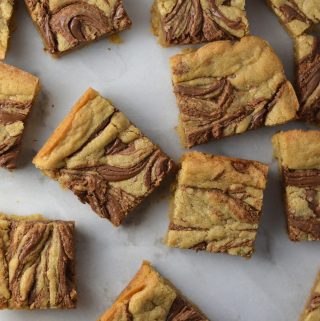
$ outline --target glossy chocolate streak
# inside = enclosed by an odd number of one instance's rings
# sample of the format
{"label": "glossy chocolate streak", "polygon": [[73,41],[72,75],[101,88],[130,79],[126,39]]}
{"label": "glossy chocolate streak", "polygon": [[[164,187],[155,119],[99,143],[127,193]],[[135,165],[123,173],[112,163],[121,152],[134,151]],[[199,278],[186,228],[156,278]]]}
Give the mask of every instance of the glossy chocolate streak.
{"label": "glossy chocolate streak", "polygon": [[313,44],[312,52],[301,60],[298,64],[298,70],[297,74],[298,82],[298,86],[300,99],[304,104],[320,84],[320,39],[316,38]]}
{"label": "glossy chocolate streak", "polygon": [[305,170],[296,170],[284,169],[282,170],[285,186],[306,187],[316,187],[320,186],[320,170],[315,169]]}
{"label": "glossy chocolate streak", "polygon": [[182,297],[178,295],[175,299],[171,307],[167,316],[166,321],[208,321],[205,317],[200,314],[194,307],[183,298]]}
{"label": "glossy chocolate streak", "polygon": [[317,191],[312,189],[307,189],[306,192],[306,199],[308,203],[309,208],[313,211],[314,214],[320,218],[320,205],[318,200],[317,199]]}
{"label": "glossy chocolate streak", "polygon": [[303,22],[307,22],[307,20],[305,16],[299,12],[298,8],[293,8],[295,7],[285,4],[279,7],[280,10],[284,16],[286,20],[286,23],[288,23],[294,20],[298,20]]}

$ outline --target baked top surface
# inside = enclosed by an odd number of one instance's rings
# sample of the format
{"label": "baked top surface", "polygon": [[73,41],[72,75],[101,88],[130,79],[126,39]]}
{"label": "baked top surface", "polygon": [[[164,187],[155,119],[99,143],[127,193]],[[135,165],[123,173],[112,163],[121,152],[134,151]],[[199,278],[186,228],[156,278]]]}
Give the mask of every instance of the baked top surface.
{"label": "baked top surface", "polygon": [[124,8],[122,0],[92,0],[94,1],[84,0],[75,1],[73,0],[24,0],[27,6],[32,18],[42,37],[46,50],[53,54],[60,54],[87,43],[105,36],[127,29],[131,26],[131,21]]}
{"label": "baked top surface", "polygon": [[255,36],[247,36],[236,42],[226,41],[219,41],[206,45],[199,49],[190,53],[179,54],[172,57],[170,61],[174,90],[180,112],[180,121],[179,130],[183,145],[190,147],[196,144],[204,143],[211,139],[216,139],[237,134],[263,126],[270,126],[284,123],[295,118],[298,107],[298,101],[292,86],[285,76],[282,64],[267,42]]}
{"label": "baked top surface", "polygon": [[0,220],[0,278],[1,282],[0,291],[0,309],[22,309],[75,308],[77,296],[75,280],[74,222],[58,221],[46,221],[45,219],[34,217],[10,217],[1,215]]}
{"label": "baked top surface", "polygon": [[152,25],[154,34],[158,36],[161,45],[166,46],[177,44],[184,44],[208,42],[225,39],[233,39],[240,38],[247,34],[249,28],[245,10],[245,0],[235,1],[213,0],[198,0],[194,1],[190,0],[185,1],[181,0],[155,0],[152,9]]}
{"label": "baked top surface", "polygon": [[10,169],[15,169],[17,158],[21,143],[21,141],[25,126],[25,122],[31,109],[34,100],[39,88],[39,79],[36,77],[12,66],[0,63],[0,166]]}
{"label": "baked top surface", "polygon": [[166,321],[185,321],[189,320],[208,321],[208,319],[191,303],[186,299],[175,289],[173,285],[163,278],[146,260],[142,265],[140,269],[132,280],[120,295],[114,304],[101,317],[98,321],[112,321],[133,320],[135,319],[143,321],[153,320]]}
{"label": "baked top surface", "polygon": [[300,35],[311,27],[319,23],[320,21],[320,4],[318,0],[268,0],[271,7],[280,20],[285,26],[291,35],[295,37]]}
{"label": "baked top surface", "polygon": [[106,99],[90,88],[76,104],[35,157],[33,162],[43,173],[59,181],[62,186],[71,189],[83,203],[89,203],[93,210],[99,215],[110,220],[116,226],[121,224],[129,212],[134,208],[160,184],[165,177],[174,167],[173,161],[166,155],[131,123],[123,113],[119,111]]}
{"label": "baked top surface", "polygon": [[166,240],[168,246],[188,249],[203,250],[211,252],[224,252],[234,255],[240,255],[250,257],[253,251],[253,245],[260,220],[263,197],[263,192],[266,186],[268,166],[258,162],[218,156],[211,156],[196,152],[184,154],[182,161],[182,166],[177,179],[175,191],[171,207],[169,231]]}
{"label": "baked top surface", "polygon": [[0,60],[4,59],[7,51],[10,34],[10,23],[13,13],[13,8],[14,0],[2,0],[0,3]]}

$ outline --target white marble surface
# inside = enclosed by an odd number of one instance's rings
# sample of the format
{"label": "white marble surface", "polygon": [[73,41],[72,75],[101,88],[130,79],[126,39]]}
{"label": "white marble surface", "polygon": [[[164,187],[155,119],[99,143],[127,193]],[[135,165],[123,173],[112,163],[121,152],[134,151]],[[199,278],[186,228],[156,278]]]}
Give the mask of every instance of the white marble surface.
{"label": "white marble surface", "polygon": [[[7,62],[38,75],[42,83],[42,91],[33,111],[24,141],[19,170],[12,173],[0,169],[0,211],[12,214],[42,213],[53,219],[71,219],[77,222],[77,265],[79,301],[75,311],[38,311],[26,312],[0,311],[0,321],[63,321],[93,321],[110,305],[138,269],[143,259],[149,259],[162,274],[166,276],[203,310],[212,321],[294,321],[298,319],[320,264],[319,243],[291,243],[287,237],[281,199],[281,192],[276,163],[272,158],[271,136],[282,127],[258,130],[195,148],[202,151],[263,161],[271,165],[268,188],[265,195],[264,212],[256,244],[256,252],[251,260],[222,255],[167,249],[161,241],[167,227],[168,195],[168,186],[164,186],[135,212],[124,227],[116,229],[107,221],[96,216],[88,206],[81,204],[71,192],[63,191],[57,184],[41,175],[31,164],[31,159],[72,105],[88,87],[92,86],[111,99],[136,124],[177,161],[183,152],[174,129],[177,123],[177,109],[172,91],[168,62],[168,57],[179,51],[179,48],[161,49],[149,31],[149,10],[152,0],[124,0],[133,21],[133,28],[123,34],[124,45],[113,45],[104,40],[56,60],[42,51],[42,45],[21,0],[18,5],[16,20],[16,30],[13,35]],[[262,0],[246,0],[252,34],[260,35],[271,43],[285,64],[287,75],[291,80],[293,75],[292,44],[289,38]],[[291,123],[281,129],[304,127],[297,123]]]}

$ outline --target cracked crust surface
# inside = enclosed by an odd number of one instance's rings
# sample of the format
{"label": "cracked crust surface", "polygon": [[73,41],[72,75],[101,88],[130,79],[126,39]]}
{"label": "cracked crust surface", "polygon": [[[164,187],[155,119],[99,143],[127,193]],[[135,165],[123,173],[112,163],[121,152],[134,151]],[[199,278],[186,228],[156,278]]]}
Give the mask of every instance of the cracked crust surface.
{"label": "cracked crust surface", "polygon": [[14,0],[1,0],[0,3],[0,60],[2,60],[5,58],[8,46],[9,39],[10,35],[10,25],[11,19],[13,14]]}
{"label": "cracked crust surface", "polygon": [[285,194],[285,203],[289,238],[293,241],[301,241],[306,240],[311,241],[320,240],[320,131],[311,131],[291,130],[293,131],[281,132],[273,136],[274,155],[279,161],[280,168],[282,175]]}
{"label": "cracked crust surface", "polygon": [[291,36],[296,37],[302,34],[306,31],[320,22],[320,2],[317,0],[267,0],[271,8],[285,27]]}
{"label": "cracked crust surface", "polygon": [[145,261],[138,272],[126,288],[120,295],[111,308],[102,315],[98,321],[129,321],[136,320],[147,321],[151,320],[164,321],[209,321],[201,312],[201,311],[180,294],[169,281],[165,280],[149,263]]}
{"label": "cracked crust surface", "polygon": [[184,154],[182,159],[181,168],[178,175],[174,194],[171,206],[169,230],[166,239],[166,244],[170,247],[175,247],[185,249],[204,250],[210,252],[221,252],[250,258],[254,250],[254,244],[260,219],[263,199],[263,193],[266,185],[268,166],[258,162],[205,154],[197,152]]}
{"label": "cracked crust surface", "polygon": [[77,103],[69,114],[62,122],[33,160],[34,164],[45,174],[58,181],[63,186],[73,191],[83,203],[88,203],[97,214],[110,220],[114,225],[118,226],[122,223],[129,212],[142,202],[145,197],[158,187],[165,177],[172,171],[175,163],[166,155],[131,123],[124,114],[116,109],[111,102],[101,96],[93,89],[89,89]]}
{"label": "cracked crust surface", "polygon": [[128,29],[131,25],[131,21],[124,8],[122,0],[76,0],[24,0],[34,23],[41,35],[46,49],[51,54],[58,56],[71,50],[103,37]]}
{"label": "cracked crust surface", "polygon": [[184,53],[174,56],[170,59],[174,90],[180,112],[179,132],[183,146],[188,147],[207,142],[211,139],[218,139],[261,127],[282,124],[295,119],[299,104],[294,90],[290,82],[286,79],[282,64],[268,43],[260,38],[253,36],[247,36],[238,41],[219,41],[208,44],[197,50],[190,53]]}
{"label": "cracked crust surface", "polygon": [[295,38],[295,51],[296,73],[296,82],[298,97],[300,102],[299,117],[304,120],[318,124],[320,124],[320,36],[307,35],[305,34]]}
{"label": "cracked crust surface", "polygon": [[155,0],[152,9],[152,28],[153,32],[158,38],[159,43],[163,46],[167,46],[179,44],[191,44],[195,43],[208,42],[225,39],[238,39],[248,34],[248,21],[246,17],[245,6],[245,0]]}
{"label": "cracked crust surface", "polygon": [[315,283],[308,301],[301,316],[300,321],[316,321],[320,320],[320,272],[319,272],[316,279]]}
{"label": "cracked crust surface", "polygon": [[39,89],[39,79],[36,77],[15,67],[0,63],[0,145],[0,166],[10,169],[16,168],[16,164],[21,145],[21,142],[27,118]]}
{"label": "cracked crust surface", "polygon": [[68,309],[75,308],[76,304],[77,295],[75,283],[75,262],[74,239],[74,222],[58,221],[49,221],[37,216],[26,217],[10,216],[0,215],[0,309],[11,309],[15,310],[22,309]]}

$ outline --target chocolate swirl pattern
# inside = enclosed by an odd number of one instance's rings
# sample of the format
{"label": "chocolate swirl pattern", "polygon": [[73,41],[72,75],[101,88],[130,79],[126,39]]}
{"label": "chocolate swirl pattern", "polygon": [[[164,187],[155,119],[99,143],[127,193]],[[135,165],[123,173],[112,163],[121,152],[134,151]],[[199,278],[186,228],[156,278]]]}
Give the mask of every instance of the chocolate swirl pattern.
{"label": "chocolate swirl pattern", "polygon": [[[184,156],[179,174],[171,212],[169,229],[166,240],[167,246],[200,251],[221,252],[249,257],[253,254],[254,244],[261,214],[263,191],[266,184],[267,166],[257,162],[233,159],[196,153],[189,153]],[[201,176],[201,181],[196,178]]]}
{"label": "chocolate swirl pattern", "polygon": [[[152,11],[153,15],[153,28],[154,32],[159,38],[162,45],[167,46],[175,44],[181,44],[196,43],[226,39],[233,39],[240,38],[248,33],[248,24],[244,10],[244,1],[233,5],[227,2],[218,5],[216,0],[211,0],[202,1],[198,0],[176,0],[174,5],[164,13],[163,0],[155,0]],[[235,20],[229,19],[228,12],[232,16],[238,16]]]}
{"label": "chocolate swirl pattern", "polygon": [[[62,186],[66,187],[73,191],[83,203],[88,203],[99,216],[109,219],[116,226],[121,225],[128,213],[143,201],[163,180],[173,169],[174,165],[172,160],[167,156],[135,127],[129,121],[124,115],[116,109],[106,100],[90,89],[80,101],[86,101],[71,121],[73,125],[67,125],[71,115],[65,119],[61,126],[68,126],[80,129],[81,134],[88,136],[82,141],[77,139],[78,132],[63,133],[62,141],[67,140],[61,146],[67,145],[69,139],[80,143],[76,146],[72,143],[60,158],[59,151],[59,142],[50,153],[52,155],[57,154],[59,159],[49,165],[47,160],[51,156],[44,156],[47,147],[51,145],[50,139],[35,158],[34,163],[46,174],[60,182]],[[99,120],[87,132],[86,124],[94,122],[97,117]],[[77,121],[84,122],[79,125]],[[97,115],[93,111],[97,109]]]}
{"label": "chocolate swirl pattern", "polygon": [[196,307],[179,293],[170,282],[164,279],[148,262],[144,262],[138,272],[110,309],[109,309],[100,317],[99,321],[115,321],[124,320],[128,321],[137,320],[143,318],[147,320],[154,320],[155,318],[160,321],[208,321],[205,315]]}
{"label": "chocolate swirl pattern", "polygon": [[52,54],[58,55],[84,44],[100,38],[126,29],[131,26],[131,21],[123,7],[122,0],[112,1],[105,1],[108,7],[108,11],[103,7],[93,4],[88,1],[77,1],[66,4],[62,0],[61,5],[58,9],[55,3],[55,10],[50,10],[50,0],[25,0],[32,17],[38,28],[44,40],[46,49]]}
{"label": "chocolate swirl pattern", "polygon": [[[286,80],[281,63],[269,47],[258,38],[248,36],[237,42],[222,41],[209,44],[193,53],[183,54],[172,57],[171,62],[174,88],[180,113],[179,132],[183,145],[189,148],[195,145],[205,143],[212,139],[219,139],[224,137],[242,133],[249,130],[265,126],[271,126],[285,122],[296,117],[298,106],[297,98],[291,84]],[[258,84],[252,77],[256,71],[263,81]],[[251,54],[255,51],[259,51],[258,47],[262,50],[255,55]],[[261,66],[253,73],[254,66]],[[237,52],[238,58],[234,58],[233,52]],[[273,63],[273,68],[266,67]]]}
{"label": "chocolate swirl pattern", "polygon": [[9,218],[1,218],[0,223],[0,278],[1,282],[0,295],[0,308],[19,309],[73,308],[76,304],[75,274],[74,267],[74,247],[73,242],[74,228],[74,224],[70,222],[55,221],[55,222],[27,220],[22,220],[16,221]]}

